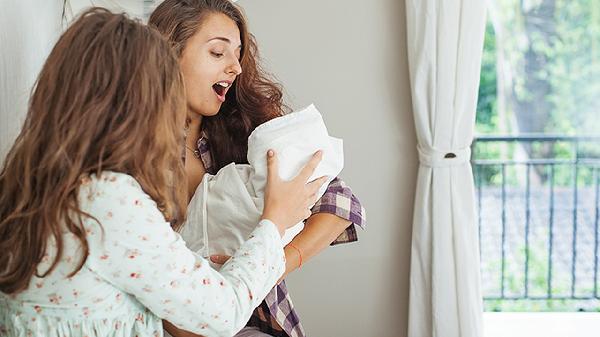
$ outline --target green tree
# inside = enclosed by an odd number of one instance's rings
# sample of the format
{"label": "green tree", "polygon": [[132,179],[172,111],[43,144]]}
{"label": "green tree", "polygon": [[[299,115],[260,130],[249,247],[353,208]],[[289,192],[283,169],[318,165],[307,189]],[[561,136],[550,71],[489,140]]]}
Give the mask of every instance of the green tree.
{"label": "green tree", "polygon": [[[482,68],[478,107],[477,130],[482,133],[506,132],[498,128],[504,123],[508,126],[506,131],[516,133],[593,134],[600,133],[600,1],[593,0],[494,0],[490,10],[492,26],[487,31]],[[539,151],[549,153],[551,149],[541,147]],[[495,86],[491,83],[494,78],[497,82]],[[530,147],[528,153],[533,154]]]}

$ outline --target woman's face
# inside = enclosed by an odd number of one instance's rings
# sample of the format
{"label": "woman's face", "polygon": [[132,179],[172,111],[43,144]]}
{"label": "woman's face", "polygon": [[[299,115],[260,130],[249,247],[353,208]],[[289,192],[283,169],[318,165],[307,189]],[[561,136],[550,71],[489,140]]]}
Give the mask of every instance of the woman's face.
{"label": "woman's face", "polygon": [[220,13],[208,15],[196,33],[188,41],[183,51],[180,62],[185,83],[188,106],[193,113],[203,116],[211,116],[217,114],[233,82],[242,70],[239,61],[241,50],[240,32],[235,22],[225,15]]}

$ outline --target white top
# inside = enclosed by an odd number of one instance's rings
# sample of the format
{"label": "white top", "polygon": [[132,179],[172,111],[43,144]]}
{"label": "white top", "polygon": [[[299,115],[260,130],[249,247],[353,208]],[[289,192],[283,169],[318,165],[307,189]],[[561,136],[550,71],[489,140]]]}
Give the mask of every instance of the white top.
{"label": "white top", "polygon": [[[99,337],[104,336],[163,336],[161,317],[179,327],[206,336],[232,336],[246,324],[253,310],[266,295],[284,271],[285,263],[281,240],[275,225],[268,220],[262,221],[234,257],[227,262],[219,272],[210,268],[208,262],[189,250],[179,235],[171,229],[154,201],[145,193],[135,179],[125,174],[106,172],[98,178],[94,176],[83,181],[79,194],[81,209],[99,220],[103,226],[90,219],[84,220],[90,249],[88,258],[82,269],[72,277],[66,277],[79,262],[79,243],[72,234],[64,234],[65,251],[56,269],[44,279],[33,277],[27,290],[11,297],[0,293],[0,336],[44,336],[48,337],[73,336]],[[39,271],[46,271],[56,251],[56,245],[50,241],[47,253],[39,267]]]}

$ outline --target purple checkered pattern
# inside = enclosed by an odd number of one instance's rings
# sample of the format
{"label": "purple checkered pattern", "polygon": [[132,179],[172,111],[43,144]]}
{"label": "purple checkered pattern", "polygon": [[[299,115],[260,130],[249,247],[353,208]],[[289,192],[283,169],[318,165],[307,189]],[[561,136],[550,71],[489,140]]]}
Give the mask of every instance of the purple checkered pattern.
{"label": "purple checkered pattern", "polygon": [[[262,332],[277,337],[306,337],[305,333],[288,291],[284,279],[270,291],[264,300],[254,312],[248,324],[259,328]],[[335,178],[329,185],[325,193],[312,209],[312,213],[330,213],[353,222],[331,245],[354,242],[358,240],[356,226],[364,228],[366,216],[365,211],[357,197],[353,194],[351,189],[339,178]],[[207,136],[203,135],[199,140],[197,146],[204,165],[208,173],[215,175],[216,171],[213,163]]]}

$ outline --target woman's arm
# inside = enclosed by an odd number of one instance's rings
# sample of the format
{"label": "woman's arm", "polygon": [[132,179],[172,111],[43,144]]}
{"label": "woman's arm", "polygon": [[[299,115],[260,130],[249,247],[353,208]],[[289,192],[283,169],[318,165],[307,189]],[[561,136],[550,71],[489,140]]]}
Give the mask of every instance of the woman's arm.
{"label": "woman's arm", "polygon": [[[286,261],[285,271],[280,280],[284,279],[288,274],[300,267],[300,260],[304,264],[313,257],[317,255],[334,241],[352,222],[333,214],[327,213],[316,213],[307,219],[304,228],[284,249]],[[229,260],[229,256],[219,255],[211,255],[211,261],[215,263],[222,264]],[[183,335],[178,336],[172,335],[175,337],[187,337]]]}
{"label": "woman's arm", "polygon": [[263,218],[247,240],[219,272],[212,269],[205,260],[188,250],[180,235],[173,231],[156,204],[133,177],[125,174],[108,172],[97,178],[95,183],[80,187],[82,210],[91,215],[86,224],[86,233],[90,251],[85,265],[107,282],[124,292],[132,295],[153,313],[180,328],[207,336],[232,336],[245,325],[254,309],[263,299],[284,270],[285,263],[281,240],[284,231],[310,214],[307,207],[314,202],[314,194],[325,181],[324,177],[307,184],[309,178],[323,155],[317,152],[296,178],[290,181],[282,181],[277,174],[278,170],[277,159],[273,152],[269,150],[268,161],[268,179],[265,191],[265,207],[263,211]]}
{"label": "woman's arm", "polygon": [[285,247],[286,263],[286,269],[284,277],[300,265],[300,254],[302,254],[302,265],[319,253],[328,245],[353,242],[357,239],[355,226],[363,228],[366,220],[365,211],[359,200],[349,187],[337,176],[328,186],[324,194],[312,208],[313,215],[306,221],[304,229],[294,238],[290,245]]}
{"label": "woman's arm", "polygon": [[[313,257],[319,254],[325,248],[331,244],[352,222],[342,218],[334,214],[326,213],[316,213],[307,219],[304,229],[291,241],[291,245],[287,245],[284,249],[286,260],[286,269],[281,279],[285,278],[289,273],[297,269],[300,265],[300,257],[302,260],[302,264],[304,264]],[[302,254],[301,258],[299,254]]]}
{"label": "woman's arm", "polygon": [[284,259],[279,228],[269,221],[262,221],[249,239],[229,262],[218,272],[212,269],[207,262],[187,249],[179,234],[175,233],[164,219],[155,202],[146,194],[132,177],[121,174],[109,177],[96,185],[89,195],[93,198],[87,211],[100,221],[101,226],[91,220],[87,222],[88,240],[90,251],[86,265],[100,277],[121,290],[132,295],[157,316],[168,320],[178,327],[207,336],[231,336],[245,325],[254,309],[275,283],[284,270]]}
{"label": "woman's arm", "polygon": [[[364,228],[366,217],[364,208],[352,191],[341,179],[336,178],[329,184],[325,193],[312,208],[313,215],[308,218],[303,229],[293,240],[290,245],[285,247],[286,267],[285,276],[300,266],[300,254],[302,254],[302,264],[321,252],[328,245],[347,243],[357,241],[356,226]],[[211,259],[213,263],[223,264],[230,257],[221,255],[212,255]]]}

